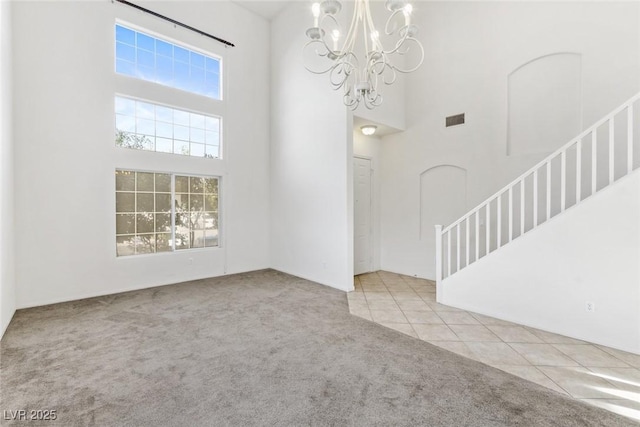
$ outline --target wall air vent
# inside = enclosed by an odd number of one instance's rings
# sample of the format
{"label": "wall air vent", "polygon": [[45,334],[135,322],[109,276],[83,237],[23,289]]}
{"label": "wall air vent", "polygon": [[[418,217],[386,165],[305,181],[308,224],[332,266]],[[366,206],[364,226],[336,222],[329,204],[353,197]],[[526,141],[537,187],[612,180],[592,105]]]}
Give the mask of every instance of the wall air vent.
{"label": "wall air vent", "polygon": [[464,124],[465,122],[465,114],[463,113],[461,114],[455,115],[447,117],[446,118],[446,127],[454,126]]}

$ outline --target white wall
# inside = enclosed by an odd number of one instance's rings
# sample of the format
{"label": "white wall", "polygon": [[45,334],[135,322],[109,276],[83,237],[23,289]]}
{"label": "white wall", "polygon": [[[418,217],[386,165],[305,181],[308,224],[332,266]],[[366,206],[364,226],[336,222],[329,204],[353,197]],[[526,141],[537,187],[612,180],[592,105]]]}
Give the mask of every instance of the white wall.
{"label": "white wall", "polygon": [[0,4],[0,339],[13,316],[16,307],[14,261],[14,199],[13,160],[14,142],[12,128],[12,42],[11,3],[3,0]]}
{"label": "white wall", "polygon": [[[640,353],[640,170],[631,174],[539,227],[467,267],[443,281],[442,303],[464,309],[631,352]],[[592,314],[586,311],[586,301],[595,303],[595,310]]]}
{"label": "white wall", "polygon": [[[16,162],[16,267],[18,308],[268,267],[269,189],[269,103],[268,84],[269,26],[265,20],[229,2],[145,2],[146,7],[236,43],[236,48],[225,49],[218,43],[123,5],[106,2],[22,2],[14,4],[14,69],[21,71],[14,74]],[[116,91],[179,106],[198,97],[175,90],[115,75],[113,71],[113,29],[116,17],[196,47],[223,55],[225,83],[224,124],[225,161],[200,159],[115,148],[113,138],[113,99]],[[222,248],[115,258],[115,221],[114,170],[119,167],[222,176]],[[213,103],[203,98],[190,105],[193,109],[207,112]]]}
{"label": "white wall", "polygon": [[[548,153],[507,156],[507,124],[508,76],[518,67],[535,58],[558,52],[581,53],[582,127],[587,127],[640,90],[640,44],[639,3],[587,2],[421,2],[416,6],[414,14],[426,52],[425,62],[421,68],[405,78],[406,131],[384,137],[382,147],[382,269],[433,279],[435,275],[435,246],[433,235],[420,238],[420,173],[432,167],[445,164],[467,169],[466,210],[472,208],[540,160]],[[466,112],[466,124],[445,129],[445,116]],[[459,194],[450,194],[449,198],[432,201],[443,206],[454,206]]]}
{"label": "white wall", "polygon": [[371,136],[366,136],[358,129],[354,129],[353,136],[353,155],[370,159],[373,171],[371,196],[372,212],[372,230],[373,262],[372,267],[374,271],[380,270],[380,180],[381,172],[380,168],[381,162],[380,156],[381,148],[381,139],[375,135]]}
{"label": "white wall", "polygon": [[301,51],[306,40],[305,31],[312,24],[309,3],[293,2],[274,18],[271,25],[271,193],[271,264],[273,268],[343,290],[353,290],[353,261],[352,130],[351,118],[342,103],[341,93],[331,91],[327,75],[313,75],[304,68]]}

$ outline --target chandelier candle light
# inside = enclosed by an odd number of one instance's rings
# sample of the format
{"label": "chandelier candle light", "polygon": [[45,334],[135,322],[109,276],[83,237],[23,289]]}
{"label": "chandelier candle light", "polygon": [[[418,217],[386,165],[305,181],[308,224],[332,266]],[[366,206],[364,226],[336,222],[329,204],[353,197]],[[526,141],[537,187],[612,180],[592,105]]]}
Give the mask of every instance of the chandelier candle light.
{"label": "chandelier candle light", "polygon": [[[389,49],[385,49],[380,39],[380,34],[373,23],[369,0],[355,0],[353,17],[348,31],[344,37],[336,16],[343,7],[338,0],[327,0],[312,4],[313,26],[305,32],[310,39],[304,46],[305,51],[311,49],[316,56],[324,59],[325,65],[320,69],[315,69],[305,64],[307,70],[316,74],[329,74],[330,82],[334,90],[344,89],[343,100],[345,105],[355,110],[361,102],[370,110],[382,104],[382,97],[378,86],[380,81],[389,86],[396,81],[397,73],[409,73],[415,71],[424,61],[424,50],[421,44],[415,37],[419,27],[411,23],[412,5],[405,0],[387,0],[384,6],[390,13],[383,30],[386,37],[393,42]],[[413,44],[418,49],[417,64],[411,68],[400,68],[392,63],[392,58],[406,54]],[[361,62],[354,51],[360,34],[365,56]]]}

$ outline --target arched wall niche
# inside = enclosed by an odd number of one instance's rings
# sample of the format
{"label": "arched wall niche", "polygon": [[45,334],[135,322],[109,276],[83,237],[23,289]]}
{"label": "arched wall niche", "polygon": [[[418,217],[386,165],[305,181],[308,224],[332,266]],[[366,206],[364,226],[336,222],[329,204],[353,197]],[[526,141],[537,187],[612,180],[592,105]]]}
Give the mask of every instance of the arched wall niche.
{"label": "arched wall niche", "polygon": [[433,238],[434,234],[434,224],[440,224],[446,226],[457,219],[465,213],[467,209],[466,203],[467,191],[467,170],[459,166],[443,164],[427,169],[420,174],[420,236],[422,240]]}
{"label": "arched wall niche", "polygon": [[508,81],[507,155],[512,156],[552,152],[579,134],[582,128],[582,54],[570,52],[561,52],[541,56],[523,64],[509,74]]}

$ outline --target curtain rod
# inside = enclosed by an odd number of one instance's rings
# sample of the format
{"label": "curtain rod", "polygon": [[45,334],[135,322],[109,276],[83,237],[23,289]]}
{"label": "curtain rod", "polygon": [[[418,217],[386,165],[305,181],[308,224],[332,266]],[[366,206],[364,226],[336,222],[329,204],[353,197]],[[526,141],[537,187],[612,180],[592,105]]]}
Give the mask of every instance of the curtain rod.
{"label": "curtain rod", "polygon": [[233,43],[218,37],[212,35],[180,22],[168,17],[135,4],[130,2],[126,0],[112,0],[118,2],[150,14],[157,17],[202,35],[215,40],[223,44],[228,47],[236,47]]}

